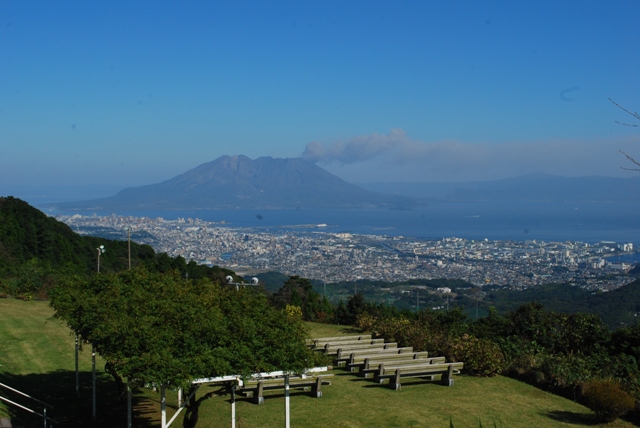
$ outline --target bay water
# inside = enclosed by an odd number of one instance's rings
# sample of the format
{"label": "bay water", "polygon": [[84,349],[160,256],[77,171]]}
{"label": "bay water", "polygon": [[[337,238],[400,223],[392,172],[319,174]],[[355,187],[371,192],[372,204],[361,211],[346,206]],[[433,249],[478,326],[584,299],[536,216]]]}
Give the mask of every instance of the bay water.
{"label": "bay water", "polygon": [[[168,221],[183,218],[199,219],[214,222],[225,222],[221,226],[239,228],[256,228],[267,231],[323,231],[337,233],[368,234],[435,239],[454,237],[471,239],[510,240],[518,241],[533,240],[550,242],[577,241],[592,243],[603,241],[640,243],[640,202],[519,202],[440,202],[412,210],[372,209],[313,209],[267,210],[188,210],[150,211],[138,210],[118,212],[79,212],[83,215],[108,215],[112,214],[154,218],[161,217]],[[69,212],[49,212],[49,214],[69,214]]]}

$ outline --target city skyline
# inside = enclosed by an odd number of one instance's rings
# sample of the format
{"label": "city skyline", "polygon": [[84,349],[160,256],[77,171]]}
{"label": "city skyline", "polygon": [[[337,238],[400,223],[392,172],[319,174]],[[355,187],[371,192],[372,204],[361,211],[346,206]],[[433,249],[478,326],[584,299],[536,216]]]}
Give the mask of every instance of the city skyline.
{"label": "city skyline", "polygon": [[608,98],[635,112],[640,88],[635,76],[640,60],[635,51],[640,13],[634,2],[560,2],[552,4],[515,4],[504,2],[399,2],[324,2],[320,4],[258,3],[227,4],[159,2],[93,4],[31,1],[0,4],[0,47],[3,82],[0,86],[0,179],[4,194],[23,185],[81,185],[136,186],[164,181],[222,155],[305,157],[349,182],[396,181],[461,181],[499,179],[534,172],[573,176],[598,175],[629,177],[638,174],[619,168],[632,166],[618,150],[634,155],[640,154],[639,129],[616,124],[634,119],[611,103]]}

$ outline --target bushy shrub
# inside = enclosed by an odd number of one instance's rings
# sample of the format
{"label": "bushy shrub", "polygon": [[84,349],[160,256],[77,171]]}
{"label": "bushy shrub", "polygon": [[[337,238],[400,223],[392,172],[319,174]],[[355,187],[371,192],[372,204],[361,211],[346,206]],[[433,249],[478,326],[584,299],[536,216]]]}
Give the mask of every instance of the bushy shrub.
{"label": "bushy shrub", "polygon": [[367,312],[363,312],[356,317],[356,322],[355,326],[364,332],[372,332],[376,323],[376,318]]}
{"label": "bushy shrub", "polygon": [[541,364],[540,369],[545,375],[548,386],[552,388],[576,388],[581,384],[597,376],[597,367],[593,367],[592,361],[595,361],[595,356],[590,359],[579,356],[571,355],[554,354],[550,355],[546,355]]}
{"label": "bushy shrub", "polygon": [[544,358],[544,354],[523,352],[512,356],[507,368],[510,375],[519,378],[525,378],[539,368]]}
{"label": "bushy shrub", "polygon": [[606,366],[606,370],[603,372],[604,376],[614,378],[620,381],[620,385],[626,391],[632,394],[636,399],[640,399],[640,368],[635,357],[631,355],[621,354],[612,358],[611,363]]}
{"label": "bushy shrub", "polygon": [[303,317],[302,310],[300,306],[291,305],[287,304],[284,310],[288,318],[292,320],[301,321]]}
{"label": "bushy shrub", "polygon": [[403,317],[396,317],[392,318],[386,318],[377,320],[373,327],[373,333],[378,337],[382,337],[389,341],[399,342],[399,346],[404,346],[400,338],[404,337],[402,331],[410,324],[409,320]]}
{"label": "bushy shrub", "polygon": [[609,422],[613,421],[628,412],[634,410],[635,406],[635,401],[633,397],[627,393],[616,383],[610,380],[595,380],[584,383],[582,387],[582,393],[586,404],[602,421]]}
{"label": "bushy shrub", "polygon": [[452,342],[449,353],[451,360],[464,362],[464,371],[469,374],[476,376],[493,376],[499,374],[505,369],[506,365],[504,354],[498,345],[486,339],[480,339],[466,334]]}

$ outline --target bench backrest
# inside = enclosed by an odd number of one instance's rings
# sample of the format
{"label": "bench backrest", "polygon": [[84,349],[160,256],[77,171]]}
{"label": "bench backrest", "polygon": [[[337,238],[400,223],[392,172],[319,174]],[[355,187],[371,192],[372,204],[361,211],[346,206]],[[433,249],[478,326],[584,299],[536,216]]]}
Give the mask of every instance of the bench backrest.
{"label": "bench backrest", "polygon": [[431,371],[436,372],[445,371],[449,370],[450,365],[454,370],[460,370],[464,367],[462,362],[457,362],[455,363],[425,364],[424,363],[416,364],[398,364],[400,365],[393,364],[385,365],[384,363],[380,364],[379,375],[382,375],[389,372],[393,372],[397,369],[401,369],[402,373],[421,372],[429,372]]}
{"label": "bench backrest", "polygon": [[319,342],[322,343],[342,341],[357,340],[371,340],[373,335],[369,334],[368,335],[344,336],[328,337],[307,339],[307,344],[312,345]]}
{"label": "bench backrest", "polygon": [[[368,358],[371,362],[375,360],[379,361],[401,359],[424,358],[428,357],[428,351],[418,352],[412,352],[412,348],[407,348],[409,349],[400,353],[396,352],[392,353],[379,353],[357,354],[352,354],[351,353],[352,357],[349,361],[350,364],[355,364],[364,363]],[[398,349],[406,349],[404,348],[395,348]]]}
{"label": "bench backrest", "polygon": [[315,342],[314,348],[321,348],[327,346],[327,345],[331,347],[336,346],[356,345],[366,343],[384,343],[384,339],[380,338],[376,339],[367,338],[365,339],[359,339],[336,341],[319,341]]}
{"label": "bench backrest", "polygon": [[349,357],[349,361],[352,357],[354,358],[370,356],[385,355],[392,355],[402,353],[411,353],[414,349],[411,347],[403,347],[399,348],[395,347],[390,348],[362,349],[356,350],[344,351],[343,353],[345,357]]}
{"label": "bench backrest", "polygon": [[339,346],[333,347],[328,346],[324,348],[324,353],[328,355],[332,355],[343,354],[341,355],[350,354],[352,351],[363,350],[384,349],[397,348],[397,343],[374,343],[372,344],[350,345]]}
{"label": "bench backrest", "polygon": [[440,364],[445,363],[445,357],[432,357],[424,356],[422,357],[416,354],[398,354],[393,358],[389,358],[386,356],[383,358],[368,358],[363,361],[364,369],[376,368],[381,364],[385,364],[385,366],[411,365],[430,364]]}
{"label": "bench backrest", "polygon": [[[324,380],[328,380],[333,378],[334,374],[322,374],[324,375],[302,377],[300,376],[290,376],[289,381],[290,385],[293,385],[303,383],[311,383],[316,382],[318,378]],[[249,387],[254,386],[261,382],[264,385],[284,385],[285,377],[276,377],[278,378],[256,379],[252,379],[244,382],[245,387]]]}

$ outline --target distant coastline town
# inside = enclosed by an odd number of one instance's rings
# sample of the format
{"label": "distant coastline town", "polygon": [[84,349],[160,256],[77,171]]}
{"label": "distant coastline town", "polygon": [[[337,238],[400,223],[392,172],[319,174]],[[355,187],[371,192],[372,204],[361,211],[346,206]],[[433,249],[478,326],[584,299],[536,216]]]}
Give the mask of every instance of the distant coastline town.
{"label": "distant coastline town", "polygon": [[273,271],[319,280],[328,283],[365,279],[390,282],[417,279],[462,279],[478,286],[491,285],[522,289],[548,283],[572,283],[588,289],[612,290],[632,282],[634,278],[624,275],[635,266],[633,262],[620,262],[616,256],[626,256],[631,260],[638,260],[633,243],[608,242],[588,243],[572,241],[562,242],[487,240],[475,240],[453,237],[431,240],[394,236],[333,233],[321,225],[312,230],[263,230],[255,228],[232,228],[220,223],[191,219],[165,220],[161,218],[122,216],[84,216],[76,214],[55,216],[79,234],[101,236],[118,239],[127,239],[128,230],[136,242],[150,245],[157,251],[195,261],[200,264],[223,266],[241,273]]}

